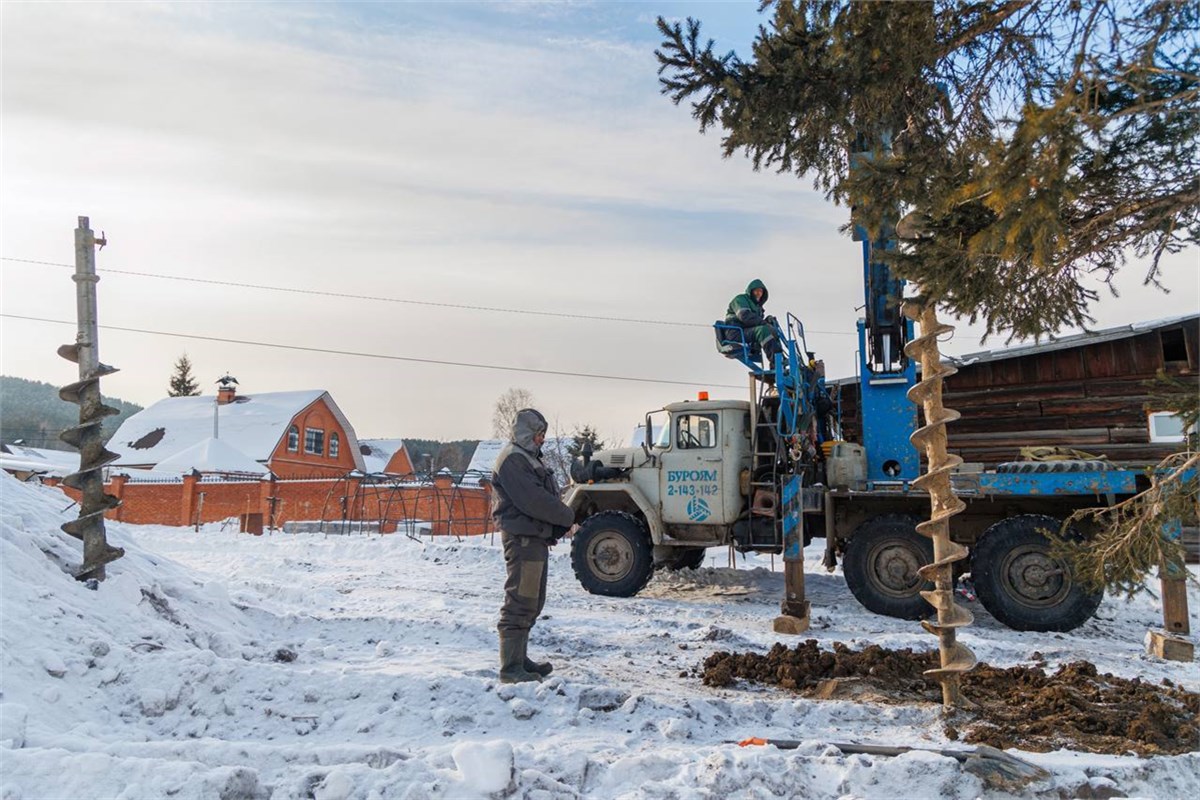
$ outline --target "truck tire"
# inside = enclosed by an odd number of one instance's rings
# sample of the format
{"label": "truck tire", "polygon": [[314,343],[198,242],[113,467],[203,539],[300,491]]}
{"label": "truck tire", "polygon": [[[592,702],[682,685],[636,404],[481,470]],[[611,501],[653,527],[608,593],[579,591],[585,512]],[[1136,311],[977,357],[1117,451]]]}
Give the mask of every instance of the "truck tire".
{"label": "truck tire", "polygon": [[1027,473],[1036,474],[1105,471],[1113,469],[1113,464],[1107,461],[1091,460],[1059,460],[1039,462],[1033,461],[1005,462],[997,465],[996,472],[1001,473]]}
{"label": "truck tire", "polygon": [[866,520],[857,527],[846,544],[843,559],[843,570],[846,582],[855,598],[867,609],[878,614],[904,619],[919,619],[929,614],[933,608],[920,596],[920,591],[932,589],[933,584],[920,578],[916,571],[934,560],[932,540],[916,532],[916,519],[900,514],[885,514]]}
{"label": "truck tire", "polygon": [[1051,556],[1049,539],[1040,530],[1059,531],[1062,521],[1045,515],[1028,514],[1008,518],[988,527],[972,551],[972,579],[979,600],[995,619],[1014,630],[1068,632],[1090,619],[1103,599],[1103,591],[1088,591],[1074,578],[1067,564]]}
{"label": "truck tire", "polygon": [[574,573],[584,589],[593,594],[617,597],[630,597],[636,595],[649,581],[653,572],[653,557],[650,538],[643,523],[628,512],[604,511],[587,518],[578,528],[572,538],[571,556]]}
{"label": "truck tire", "polygon": [[700,567],[704,562],[706,552],[706,548],[696,547],[698,548],[678,548],[678,552],[669,560],[662,565],[667,569],[673,571],[677,571],[685,569],[695,569]]}

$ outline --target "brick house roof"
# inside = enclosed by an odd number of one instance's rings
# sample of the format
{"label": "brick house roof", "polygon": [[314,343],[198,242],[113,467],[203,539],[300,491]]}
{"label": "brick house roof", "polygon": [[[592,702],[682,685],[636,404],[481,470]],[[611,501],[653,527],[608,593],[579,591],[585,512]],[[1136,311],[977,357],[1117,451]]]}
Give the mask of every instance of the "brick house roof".
{"label": "brick house roof", "polygon": [[107,445],[108,449],[121,455],[115,466],[137,466],[154,465],[213,436],[214,407],[219,417],[219,437],[256,462],[266,463],[287,432],[294,417],[319,400],[323,400],[350,440],[346,443],[357,470],[365,470],[354,429],[326,390],[303,390],[299,391],[259,393],[239,396],[229,403],[217,406],[214,396],[172,397],[163,399],[125,420]]}

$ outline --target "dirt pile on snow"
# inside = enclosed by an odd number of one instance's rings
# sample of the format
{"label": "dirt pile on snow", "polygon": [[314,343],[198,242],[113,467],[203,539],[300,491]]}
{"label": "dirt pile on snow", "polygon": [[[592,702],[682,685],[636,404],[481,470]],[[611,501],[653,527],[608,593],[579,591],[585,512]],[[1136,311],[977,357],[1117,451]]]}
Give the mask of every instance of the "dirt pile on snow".
{"label": "dirt pile on snow", "polygon": [[1188,692],[1165,681],[1162,686],[1100,673],[1090,662],[1078,661],[1063,665],[1051,676],[1039,667],[1018,666],[1006,669],[995,669],[985,665],[966,676],[963,687],[968,697],[982,705],[977,724],[972,725],[965,738],[969,742],[1044,752],[1069,744],[1072,749],[1116,754],[1134,751],[1141,755],[1176,754],[1200,750],[1200,694]]}
{"label": "dirt pile on snow", "polygon": [[[1049,674],[1040,666],[1016,666],[1001,670],[982,663],[963,677],[964,694],[979,707],[963,712],[946,734],[973,743],[1043,752],[1065,747],[1098,753],[1178,754],[1200,750],[1200,694],[1186,691],[1165,680],[1161,685],[1099,673],[1093,664],[1076,660]],[[894,703],[939,702],[941,690],[921,673],[937,665],[937,652],[916,652],[910,649],[892,650],[873,645],[858,651],[836,642],[831,650],[822,650],[814,639],[789,648],[778,643],[766,654],[716,652],[705,660],[700,674],[706,686],[727,687],[739,680],[778,686],[810,697],[823,699],[853,697]]]}

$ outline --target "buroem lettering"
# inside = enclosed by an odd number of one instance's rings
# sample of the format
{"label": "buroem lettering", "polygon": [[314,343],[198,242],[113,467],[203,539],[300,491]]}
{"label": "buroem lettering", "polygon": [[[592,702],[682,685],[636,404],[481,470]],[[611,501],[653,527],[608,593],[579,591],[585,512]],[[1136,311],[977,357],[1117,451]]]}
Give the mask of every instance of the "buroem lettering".
{"label": "buroem lettering", "polygon": [[719,478],[716,470],[668,470],[667,482],[688,481],[715,481]]}

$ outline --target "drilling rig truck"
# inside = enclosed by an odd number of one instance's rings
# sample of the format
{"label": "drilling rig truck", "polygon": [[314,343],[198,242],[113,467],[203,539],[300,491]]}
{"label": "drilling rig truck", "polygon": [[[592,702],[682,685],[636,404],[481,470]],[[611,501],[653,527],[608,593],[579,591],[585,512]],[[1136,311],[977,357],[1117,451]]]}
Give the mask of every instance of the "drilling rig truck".
{"label": "drilling rig truck", "polygon": [[[826,388],[823,364],[808,350],[801,321],[789,314],[783,324],[772,322],[782,347],[764,366],[739,326],[715,323],[718,350],[748,368],[748,400],[697,399],[671,403],[645,417],[646,440],[638,446],[584,453],[572,467],[572,483],[565,497],[579,524],[570,552],[576,577],[593,594],[627,597],[641,591],[657,568],[677,569],[701,565],[707,547],[732,545],[737,551],[784,554],[786,594],[782,612],[807,626],[801,548],[814,538],[825,538],[824,566],[841,565],[848,587],[861,604],[873,612],[908,619],[925,618],[932,610],[920,593],[933,588],[919,571],[934,560],[931,540],[915,529],[929,514],[929,494],[912,486],[920,471],[919,455],[908,440],[917,428],[918,412],[907,393],[918,383],[916,365],[904,352],[914,337],[913,324],[900,313],[904,282],[892,273],[881,251],[895,246],[894,230],[872,241],[860,228],[854,237],[862,242],[866,311],[858,323],[861,442],[843,441],[838,408]],[[1144,488],[1144,474],[1093,460],[1003,463],[993,470],[958,468],[951,481],[965,508],[953,519],[952,540],[968,548],[969,557],[954,564],[956,578],[969,573],[979,601],[1000,622],[1017,630],[1068,631],[1086,622],[1098,608],[1103,593],[1083,586],[1053,550],[1050,538],[1077,509],[1117,503]],[[1071,529],[1065,535],[1082,537],[1088,531]]]}

